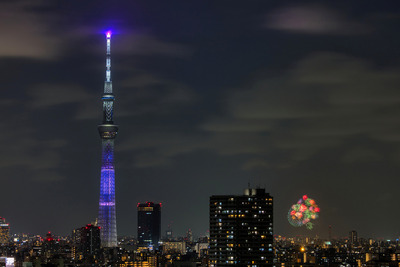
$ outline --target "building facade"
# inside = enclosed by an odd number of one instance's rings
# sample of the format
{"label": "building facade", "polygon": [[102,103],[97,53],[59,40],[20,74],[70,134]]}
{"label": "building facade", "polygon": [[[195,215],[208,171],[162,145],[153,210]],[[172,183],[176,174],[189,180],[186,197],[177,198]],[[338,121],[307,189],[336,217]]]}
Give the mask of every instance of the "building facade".
{"label": "building facade", "polygon": [[157,204],[150,202],[144,203],[138,203],[137,207],[138,217],[138,240],[139,246],[144,247],[148,247],[153,246],[151,247],[157,248],[159,244],[160,239],[161,227],[161,203]]}
{"label": "building facade", "polygon": [[211,266],[273,266],[273,198],[263,189],[246,189],[243,195],[218,195],[210,197],[210,244],[209,257]]}
{"label": "building facade", "polygon": [[10,236],[10,227],[9,225],[4,218],[0,217],[0,244],[5,244],[9,242]]}
{"label": "building facade", "polygon": [[83,258],[88,262],[95,263],[99,261],[101,254],[100,246],[101,248],[100,233],[101,231],[99,226],[91,225],[93,224],[89,224],[84,227],[81,228],[81,238],[82,250]]}
{"label": "building facade", "polygon": [[83,258],[82,252],[81,249],[82,231],[82,228],[77,228],[72,231],[71,240],[72,238],[72,247],[71,251],[72,257],[74,260],[82,260]]}
{"label": "building facade", "polygon": [[349,234],[349,243],[354,246],[355,245],[357,245],[358,241],[358,237],[357,232],[353,230],[354,231],[350,231]]}

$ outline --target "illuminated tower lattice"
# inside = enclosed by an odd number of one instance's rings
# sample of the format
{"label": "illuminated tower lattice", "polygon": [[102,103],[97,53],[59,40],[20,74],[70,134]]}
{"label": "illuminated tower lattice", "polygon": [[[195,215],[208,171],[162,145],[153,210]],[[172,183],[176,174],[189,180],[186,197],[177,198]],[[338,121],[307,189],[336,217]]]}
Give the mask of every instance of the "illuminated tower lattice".
{"label": "illuminated tower lattice", "polygon": [[99,225],[101,228],[101,245],[104,247],[117,247],[117,241],[116,217],[115,200],[115,181],[114,158],[114,140],[117,134],[118,126],[113,123],[113,109],[114,97],[112,88],[111,73],[111,58],[110,51],[111,33],[110,31],[106,33],[107,48],[106,61],[106,77],[102,99],[103,103],[103,122],[97,127],[102,140],[102,154],[101,177],[100,189],[99,210]]}

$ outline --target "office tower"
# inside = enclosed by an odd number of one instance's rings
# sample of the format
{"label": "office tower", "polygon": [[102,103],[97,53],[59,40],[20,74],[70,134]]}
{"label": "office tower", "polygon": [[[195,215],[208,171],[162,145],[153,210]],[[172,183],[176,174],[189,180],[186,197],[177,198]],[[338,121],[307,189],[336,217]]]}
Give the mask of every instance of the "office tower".
{"label": "office tower", "polygon": [[8,222],[7,224],[5,218],[0,217],[0,244],[5,244],[9,242],[10,236],[10,228]]}
{"label": "office tower", "polygon": [[114,96],[112,88],[111,73],[111,58],[110,51],[111,33],[110,31],[106,33],[107,54],[106,55],[106,76],[104,88],[104,92],[102,97],[103,105],[103,122],[97,127],[102,141],[102,154],[101,177],[100,188],[99,211],[99,225],[101,228],[101,245],[104,247],[117,247],[117,241],[116,217],[115,200],[115,182],[114,159],[114,138],[117,136],[118,126],[113,123],[113,110]]}
{"label": "office tower", "polygon": [[210,197],[210,247],[209,254],[211,266],[273,266],[273,198],[263,189],[246,189],[243,195],[218,195]]}
{"label": "office tower", "polygon": [[60,249],[59,243],[55,241],[50,231],[46,235],[46,237],[42,245],[42,250],[45,257],[45,258],[49,259],[59,252],[59,247]]}
{"label": "office tower", "polygon": [[87,224],[86,226],[76,229],[72,231],[72,238],[73,244],[72,251],[72,255],[75,260],[80,261],[82,260],[85,263],[97,263],[101,256],[101,248],[100,231],[101,233],[100,227],[92,224]]}
{"label": "office tower", "polygon": [[357,232],[353,230],[354,231],[350,231],[349,234],[349,242],[352,246],[353,245],[357,244],[358,241]]}
{"label": "office tower", "polygon": [[81,238],[80,240],[83,258],[85,260],[92,263],[96,262],[100,258],[101,252],[100,248],[101,244],[100,237],[101,230],[99,226],[95,226],[91,224],[87,224],[86,226],[81,228],[80,233],[81,231]]}
{"label": "office tower", "polygon": [[193,234],[191,230],[192,229],[189,229],[186,235],[186,241],[191,242],[193,242]]}
{"label": "office tower", "polygon": [[161,226],[161,203],[155,204],[152,202],[147,202],[145,203],[138,203],[137,207],[138,215],[138,238],[139,246],[153,247],[157,248],[160,240]]}
{"label": "office tower", "polygon": [[77,228],[79,229],[74,229],[71,236],[72,238],[72,248],[71,252],[72,256],[75,260],[80,260],[83,258],[82,253],[81,243],[82,237],[82,228]]}

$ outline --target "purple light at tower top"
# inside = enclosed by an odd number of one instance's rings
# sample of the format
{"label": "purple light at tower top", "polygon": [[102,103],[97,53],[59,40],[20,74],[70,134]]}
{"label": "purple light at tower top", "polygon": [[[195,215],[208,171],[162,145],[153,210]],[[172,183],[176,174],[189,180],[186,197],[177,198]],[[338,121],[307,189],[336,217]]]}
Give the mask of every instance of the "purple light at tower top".
{"label": "purple light at tower top", "polygon": [[107,31],[106,33],[106,37],[108,38],[112,38],[111,37],[112,32],[111,31]]}

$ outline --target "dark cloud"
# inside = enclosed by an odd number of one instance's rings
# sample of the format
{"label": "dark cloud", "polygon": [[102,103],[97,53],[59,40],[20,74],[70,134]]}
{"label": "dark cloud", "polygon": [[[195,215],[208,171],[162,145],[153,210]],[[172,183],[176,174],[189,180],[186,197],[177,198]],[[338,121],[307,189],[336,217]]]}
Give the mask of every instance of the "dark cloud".
{"label": "dark cloud", "polygon": [[157,38],[154,34],[142,32],[135,31],[130,34],[128,31],[124,31],[124,35],[119,38],[119,42],[115,44],[115,50],[119,53],[142,55],[142,56],[155,55],[167,56],[178,57],[185,57],[189,56],[192,52],[190,48],[181,44],[177,43],[173,43],[161,40]]}
{"label": "dark cloud", "polygon": [[57,58],[64,47],[62,36],[52,30],[52,25],[57,21],[57,17],[50,14],[40,14],[34,11],[35,8],[45,5],[45,1],[7,1],[1,3],[0,14],[2,21],[0,31],[2,35],[2,41],[0,45],[0,57],[21,57],[47,60]]}
{"label": "dark cloud", "polygon": [[[26,125],[22,127],[18,125],[14,125],[12,132],[4,133],[2,135],[2,140],[1,144],[3,151],[0,156],[0,166],[3,170],[15,168],[25,169],[29,173],[29,177],[23,177],[23,179],[30,179],[38,181],[56,181],[66,178],[58,170],[60,167],[62,160],[61,149],[66,145],[66,141],[61,139],[45,140],[41,140],[35,137],[35,134],[33,129],[28,130]],[[12,179],[13,176],[1,178],[4,180]],[[13,143],[9,141],[13,139]],[[9,128],[10,124],[6,127]]]}
{"label": "dark cloud", "polygon": [[140,134],[135,134],[120,145],[118,149],[120,151],[134,151],[135,158],[132,161],[136,167],[146,167],[163,166],[171,164],[175,156],[186,154],[198,149],[202,143],[201,138],[192,135],[188,135],[178,132],[167,132],[162,130],[157,132],[148,132]]}
{"label": "dark cloud", "polygon": [[351,18],[346,16],[335,10],[321,5],[300,5],[296,4],[278,8],[269,13],[267,21],[265,25],[268,28],[299,33],[314,34],[332,34],[339,35],[362,34],[369,32],[368,28],[364,25]]}
{"label": "dark cloud", "polygon": [[140,72],[118,83],[121,87],[118,101],[120,116],[129,116],[147,113],[161,112],[170,112],[173,107],[189,105],[196,101],[196,93],[190,88],[184,84],[171,80],[155,76],[156,75]]}
{"label": "dark cloud", "polygon": [[215,132],[265,132],[271,130],[273,127],[273,122],[268,122],[262,119],[254,118],[255,119],[237,118],[217,118],[219,119],[214,119],[203,124],[202,124],[200,128],[206,131]]}
{"label": "dark cloud", "polygon": [[353,149],[348,151],[346,155],[344,155],[343,160],[343,161],[348,163],[359,162],[374,162],[378,161],[383,160],[383,156],[374,151],[370,149],[364,148],[355,148]]}
{"label": "dark cloud", "polygon": [[[228,96],[226,107],[227,117],[212,118],[200,124],[199,128],[210,134],[204,135],[174,132],[170,133],[162,132],[132,137],[132,141],[128,141],[121,146],[127,149],[146,152],[137,154],[135,161],[136,166],[146,167],[173,164],[173,157],[201,150],[213,151],[222,155],[246,155],[256,157],[244,163],[243,168],[248,170],[253,168],[286,168],[292,164],[307,160],[319,152],[344,144],[354,136],[363,135],[371,139],[382,140],[391,136],[398,136],[393,123],[398,123],[400,98],[397,88],[400,84],[396,69],[379,70],[366,61],[340,54],[324,53],[317,53],[309,56],[299,62],[285,74],[279,77],[264,78],[260,77],[244,87],[249,89],[237,90]],[[344,162],[371,159],[372,153],[366,152],[364,158],[349,151],[344,157]],[[280,161],[271,161],[269,157],[278,152],[287,155]],[[156,94],[150,91],[151,101],[154,105],[154,110],[159,110],[159,101],[153,98]],[[151,79],[150,84],[158,83],[156,79]],[[140,95],[131,98],[140,99]],[[146,94],[141,96],[146,98]]]}
{"label": "dark cloud", "polygon": [[29,91],[28,94],[30,94],[32,98],[31,100],[31,104],[33,108],[48,108],[53,106],[57,106],[65,104],[84,102],[91,100],[94,96],[89,94],[85,89],[78,85],[74,84],[39,84]]}
{"label": "dark cloud", "polygon": [[[400,95],[397,89],[400,84],[396,69],[376,69],[368,62],[343,55],[327,53],[318,53],[309,56],[295,65],[291,70],[281,77],[269,78],[260,78],[245,87],[250,89],[239,90],[231,95],[227,103],[228,116],[225,121],[220,118],[217,126],[211,127],[215,122],[206,122],[202,128],[214,133],[214,138],[226,139],[227,132],[237,136],[238,141],[233,141],[230,145],[213,147],[222,149],[220,153],[224,151],[233,151],[243,145],[248,149],[239,153],[260,154],[266,156],[271,153],[271,149],[285,151],[289,159],[296,161],[305,161],[320,151],[342,144],[354,136],[363,135],[369,138],[381,140],[390,136],[397,136],[398,129],[395,125],[399,123],[399,113]],[[248,131],[253,131],[253,136],[248,136],[238,133],[237,129],[244,125],[249,125]],[[263,163],[259,159],[245,164],[246,168],[259,165],[272,167],[270,163]],[[250,150],[252,142],[261,149]],[[346,160],[357,160],[357,157],[346,156]],[[257,120],[258,129],[251,126]],[[270,149],[262,149],[262,143]],[[232,126],[236,119],[236,127]]]}

